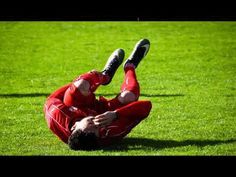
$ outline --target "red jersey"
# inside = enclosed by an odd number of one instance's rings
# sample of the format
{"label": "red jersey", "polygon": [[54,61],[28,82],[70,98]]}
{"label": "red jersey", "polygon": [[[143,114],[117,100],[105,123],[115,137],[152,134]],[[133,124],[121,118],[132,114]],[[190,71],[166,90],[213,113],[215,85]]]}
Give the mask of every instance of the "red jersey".
{"label": "red jersey", "polygon": [[151,101],[138,101],[125,105],[121,105],[119,102],[106,100],[104,97],[100,97],[100,99],[96,100],[94,95],[94,100],[91,104],[91,106],[82,107],[69,107],[64,104],[63,101],[64,94],[68,87],[71,85],[69,84],[59,89],[49,96],[45,104],[44,109],[45,115],[47,122],[48,126],[63,142],[67,143],[68,139],[71,134],[71,128],[75,122],[80,120],[88,116],[95,116],[99,114],[103,113],[109,110],[116,110],[118,118],[117,121],[115,121],[110,125],[105,128],[99,128],[99,134],[100,144],[108,144],[114,140],[120,139],[129,133],[133,127],[137,125],[140,121],[147,117],[151,109]]}

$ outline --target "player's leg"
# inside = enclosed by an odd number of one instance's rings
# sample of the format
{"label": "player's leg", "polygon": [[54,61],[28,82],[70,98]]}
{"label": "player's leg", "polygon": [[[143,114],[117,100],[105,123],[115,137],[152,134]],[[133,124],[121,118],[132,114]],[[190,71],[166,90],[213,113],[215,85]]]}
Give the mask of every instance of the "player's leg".
{"label": "player's leg", "polygon": [[128,58],[124,64],[125,78],[121,88],[121,93],[118,97],[119,101],[123,104],[131,103],[132,102],[138,100],[138,98],[140,94],[139,84],[137,80],[135,70],[139,64],[141,60],[145,57],[148,52],[150,47],[150,43],[149,40],[145,39],[141,39],[141,40],[137,42],[131,54]]}
{"label": "player's leg", "polygon": [[134,101],[138,100],[140,93],[140,89],[138,81],[136,76],[135,69],[133,66],[127,66],[124,68],[125,74],[124,80],[121,87],[121,91],[118,97],[118,100],[123,104],[127,104]]}
{"label": "player's leg", "polygon": [[125,54],[124,50],[122,49],[116,49],[108,59],[108,60],[102,71],[102,74],[108,76],[108,80],[105,82],[101,84],[103,85],[108,85],[111,81],[114,75],[118,68],[121,64],[123,61]]}
{"label": "player's leg", "polygon": [[120,94],[115,98],[109,101],[109,110],[113,110],[121,106],[135,101],[138,100],[140,93],[139,83],[138,83],[136,75],[135,70],[140,62],[146,55],[149,50],[150,46],[150,42],[146,39],[142,39],[136,44],[131,54],[125,62],[124,65],[125,77],[122,85]]}
{"label": "player's leg", "polygon": [[143,120],[148,117],[152,107],[152,105],[150,101],[135,101],[133,102],[116,110],[119,118],[118,119],[116,123],[120,130],[117,130],[118,131],[117,134],[120,131],[120,136],[124,137],[125,136],[135,127]]}
{"label": "player's leg", "polygon": [[74,80],[71,85],[67,90],[65,93],[64,100],[65,105],[69,106],[73,106],[77,107],[81,105],[92,106],[90,105],[94,103],[95,99],[94,91],[98,88],[99,85],[106,85],[111,82],[112,79],[118,67],[119,67],[123,60],[124,56],[124,51],[121,49],[117,49],[112,53],[107,62],[102,72],[99,72],[94,70],[90,72],[83,74]]}
{"label": "player's leg", "polygon": [[143,120],[148,117],[152,107],[152,105],[150,101],[136,101],[121,107],[116,110],[117,115],[118,117],[116,121],[115,121],[110,125],[105,128],[101,128],[100,132],[101,144],[104,145],[108,145],[115,141],[119,140],[125,136],[135,127]]}

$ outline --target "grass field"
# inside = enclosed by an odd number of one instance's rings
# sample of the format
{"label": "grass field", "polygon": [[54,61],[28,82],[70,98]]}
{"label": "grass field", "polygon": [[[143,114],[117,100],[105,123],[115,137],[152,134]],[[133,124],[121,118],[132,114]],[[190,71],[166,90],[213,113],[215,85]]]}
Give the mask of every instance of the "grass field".
{"label": "grass field", "polygon": [[[0,115],[0,155],[103,155],[107,156],[128,155],[236,155],[236,22],[179,22],[174,22],[0,22]],[[148,38],[151,42],[151,47],[147,56],[141,63],[137,70],[137,74],[141,88],[141,100],[146,99],[152,101],[153,107],[149,117],[134,129],[121,143],[102,150],[88,152],[84,151],[72,151],[53,134],[47,127],[43,112],[43,107],[46,97],[57,88],[69,82],[78,75],[93,69],[102,69],[109,55],[117,48],[124,48],[128,57],[136,42],[142,38]],[[97,95],[104,95],[110,98],[115,96],[123,79],[122,66],[118,71],[110,85],[100,87],[97,91]]]}

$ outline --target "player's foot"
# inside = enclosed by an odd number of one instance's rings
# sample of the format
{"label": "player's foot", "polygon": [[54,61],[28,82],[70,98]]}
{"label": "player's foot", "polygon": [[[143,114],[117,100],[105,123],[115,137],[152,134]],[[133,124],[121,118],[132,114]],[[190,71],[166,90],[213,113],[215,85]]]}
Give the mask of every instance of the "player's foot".
{"label": "player's foot", "polygon": [[150,46],[150,41],[147,39],[141,39],[141,40],[137,42],[131,54],[125,62],[124,64],[124,68],[128,65],[134,65],[134,66],[136,69],[141,60],[145,57],[149,50]]}
{"label": "player's foot", "polygon": [[102,74],[109,76],[109,80],[105,83],[101,85],[106,85],[110,83],[116,71],[123,61],[125,54],[124,50],[122,49],[116,49],[111,55],[108,59],[108,60],[103,70],[102,69]]}

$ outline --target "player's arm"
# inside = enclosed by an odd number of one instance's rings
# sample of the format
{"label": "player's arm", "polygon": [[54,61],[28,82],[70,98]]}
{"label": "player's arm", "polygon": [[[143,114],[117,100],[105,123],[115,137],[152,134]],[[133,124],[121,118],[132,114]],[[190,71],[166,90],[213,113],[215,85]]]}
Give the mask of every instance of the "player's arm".
{"label": "player's arm", "polygon": [[117,119],[117,115],[116,111],[108,111],[102,114],[100,114],[96,116],[95,117],[93,121],[94,121],[94,124],[100,127],[102,127],[110,125],[113,121]]}
{"label": "player's arm", "polygon": [[114,111],[108,111],[95,117],[94,122],[95,124],[101,127],[110,125],[113,121],[117,120],[126,119],[128,118],[130,121],[135,120],[141,120],[146,117],[147,117],[151,110],[152,106],[150,101],[138,101],[131,103],[120,108]]}
{"label": "player's arm", "polygon": [[148,116],[151,110],[152,106],[151,102],[149,101],[137,101],[133,102],[117,109],[116,111],[117,117],[117,119],[126,119],[133,120],[142,119]]}

